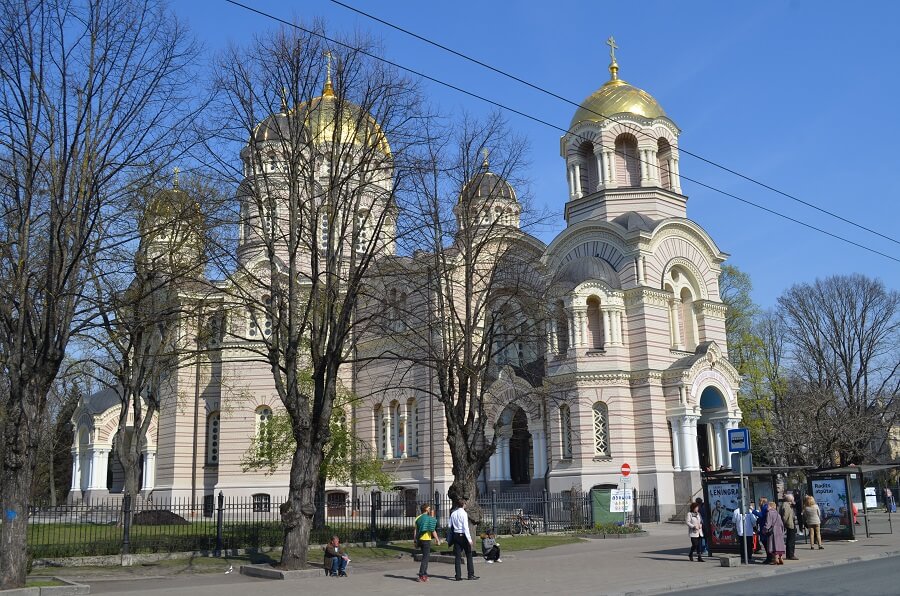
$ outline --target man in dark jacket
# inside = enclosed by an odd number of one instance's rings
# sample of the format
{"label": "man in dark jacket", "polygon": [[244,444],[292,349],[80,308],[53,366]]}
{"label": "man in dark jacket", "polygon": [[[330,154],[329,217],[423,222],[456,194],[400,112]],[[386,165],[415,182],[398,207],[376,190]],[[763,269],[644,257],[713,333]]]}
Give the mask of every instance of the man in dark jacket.
{"label": "man in dark jacket", "polygon": [[346,569],[349,558],[345,550],[340,544],[339,536],[334,535],[330,542],[325,548],[324,557],[324,566],[326,573],[333,577],[347,577]]}

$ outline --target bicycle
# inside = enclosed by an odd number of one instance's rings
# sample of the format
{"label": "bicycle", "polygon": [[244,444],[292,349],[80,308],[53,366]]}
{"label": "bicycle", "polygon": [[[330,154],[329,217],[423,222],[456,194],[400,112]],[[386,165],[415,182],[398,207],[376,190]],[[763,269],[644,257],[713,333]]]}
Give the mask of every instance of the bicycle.
{"label": "bicycle", "polygon": [[526,532],[533,535],[538,533],[537,523],[530,515],[526,515],[520,510],[514,514],[511,520],[510,530],[512,535],[518,535]]}

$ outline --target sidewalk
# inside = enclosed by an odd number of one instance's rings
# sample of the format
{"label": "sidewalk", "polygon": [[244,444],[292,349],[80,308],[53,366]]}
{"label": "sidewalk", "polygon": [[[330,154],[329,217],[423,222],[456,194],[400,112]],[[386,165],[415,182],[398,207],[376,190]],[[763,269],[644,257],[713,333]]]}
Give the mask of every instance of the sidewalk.
{"label": "sidewalk", "polygon": [[[827,543],[825,550],[811,550],[804,544],[798,544],[797,555],[800,559],[778,567],[758,565],[723,568],[715,557],[703,563],[690,562],[687,557],[689,542],[685,530],[678,523],[647,526],[650,536],[625,540],[591,540],[584,543],[532,551],[520,551],[502,564],[487,565],[482,561],[476,561],[476,573],[482,577],[477,583],[465,582],[462,586],[452,581],[453,565],[433,562],[430,569],[431,580],[426,586],[415,582],[417,566],[408,556],[401,559],[362,563],[352,567],[352,575],[347,579],[316,578],[296,583],[247,578],[234,573],[198,574],[173,577],[137,577],[133,574],[118,580],[100,581],[95,578],[79,578],[76,573],[57,573],[63,577],[88,581],[94,594],[167,594],[191,592],[192,596],[245,596],[251,592],[256,596],[325,590],[334,594],[457,594],[475,589],[498,595],[546,594],[555,592],[618,595],[643,595],[660,594],[683,589],[725,584],[732,582],[891,556],[900,556],[900,534],[879,535],[853,542]],[[502,538],[501,545],[516,538]]]}

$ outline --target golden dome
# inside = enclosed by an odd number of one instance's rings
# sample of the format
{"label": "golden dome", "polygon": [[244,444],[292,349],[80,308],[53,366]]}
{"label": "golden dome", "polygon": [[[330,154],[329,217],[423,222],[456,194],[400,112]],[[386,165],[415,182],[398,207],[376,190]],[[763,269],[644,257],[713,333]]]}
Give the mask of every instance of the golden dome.
{"label": "golden dome", "polygon": [[268,117],[259,124],[254,131],[253,138],[257,141],[276,141],[289,134],[292,126],[297,127],[302,121],[302,135],[312,143],[326,143],[336,140],[341,143],[377,148],[383,155],[390,156],[391,152],[389,144],[380,126],[371,115],[363,113],[359,106],[351,102],[339,99],[334,92],[329,73],[321,95],[301,104],[292,110],[287,109],[286,100],[283,100],[282,112]]}
{"label": "golden dome", "polygon": [[610,80],[584,100],[576,112],[570,124],[570,129],[579,123],[584,121],[603,122],[606,117],[621,113],[631,113],[650,119],[667,116],[661,106],[650,94],[643,90],[633,86],[618,78],[618,72],[619,68],[614,56],[615,43],[612,37],[607,43],[611,46]]}

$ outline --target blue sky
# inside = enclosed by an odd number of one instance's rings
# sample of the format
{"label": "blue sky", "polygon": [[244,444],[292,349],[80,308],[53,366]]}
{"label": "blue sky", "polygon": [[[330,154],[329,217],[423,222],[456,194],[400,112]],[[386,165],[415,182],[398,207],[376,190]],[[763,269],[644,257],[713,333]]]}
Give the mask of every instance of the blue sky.
{"label": "blue sky", "polygon": [[[900,38],[894,30],[900,19],[899,2],[713,2],[619,2],[559,0],[552,2],[449,2],[344,0],[357,7],[580,102],[608,79],[608,36],[616,36],[621,78],[651,93],[682,130],[681,147],[900,240],[900,115]],[[789,285],[837,273],[859,272],[882,279],[890,288],[900,288],[900,263],[832,239],[686,181],[682,188],[689,197],[688,216],[704,226],[733,263],[752,275],[755,300],[767,308]],[[388,58],[565,127],[576,108],[474,66],[326,1],[243,0],[283,18],[324,18],[332,30],[363,30],[382,40]],[[900,245],[842,223],[682,154],[681,174],[782,212],[900,259]],[[559,156],[559,132],[511,114],[509,124],[530,140],[531,192],[537,203],[560,215],[543,235],[546,242],[565,225],[561,215],[566,197],[565,163]],[[211,53],[275,27],[271,21],[219,0],[181,0],[172,3]],[[444,109],[486,113],[492,108],[452,91],[428,83],[428,95]]]}

